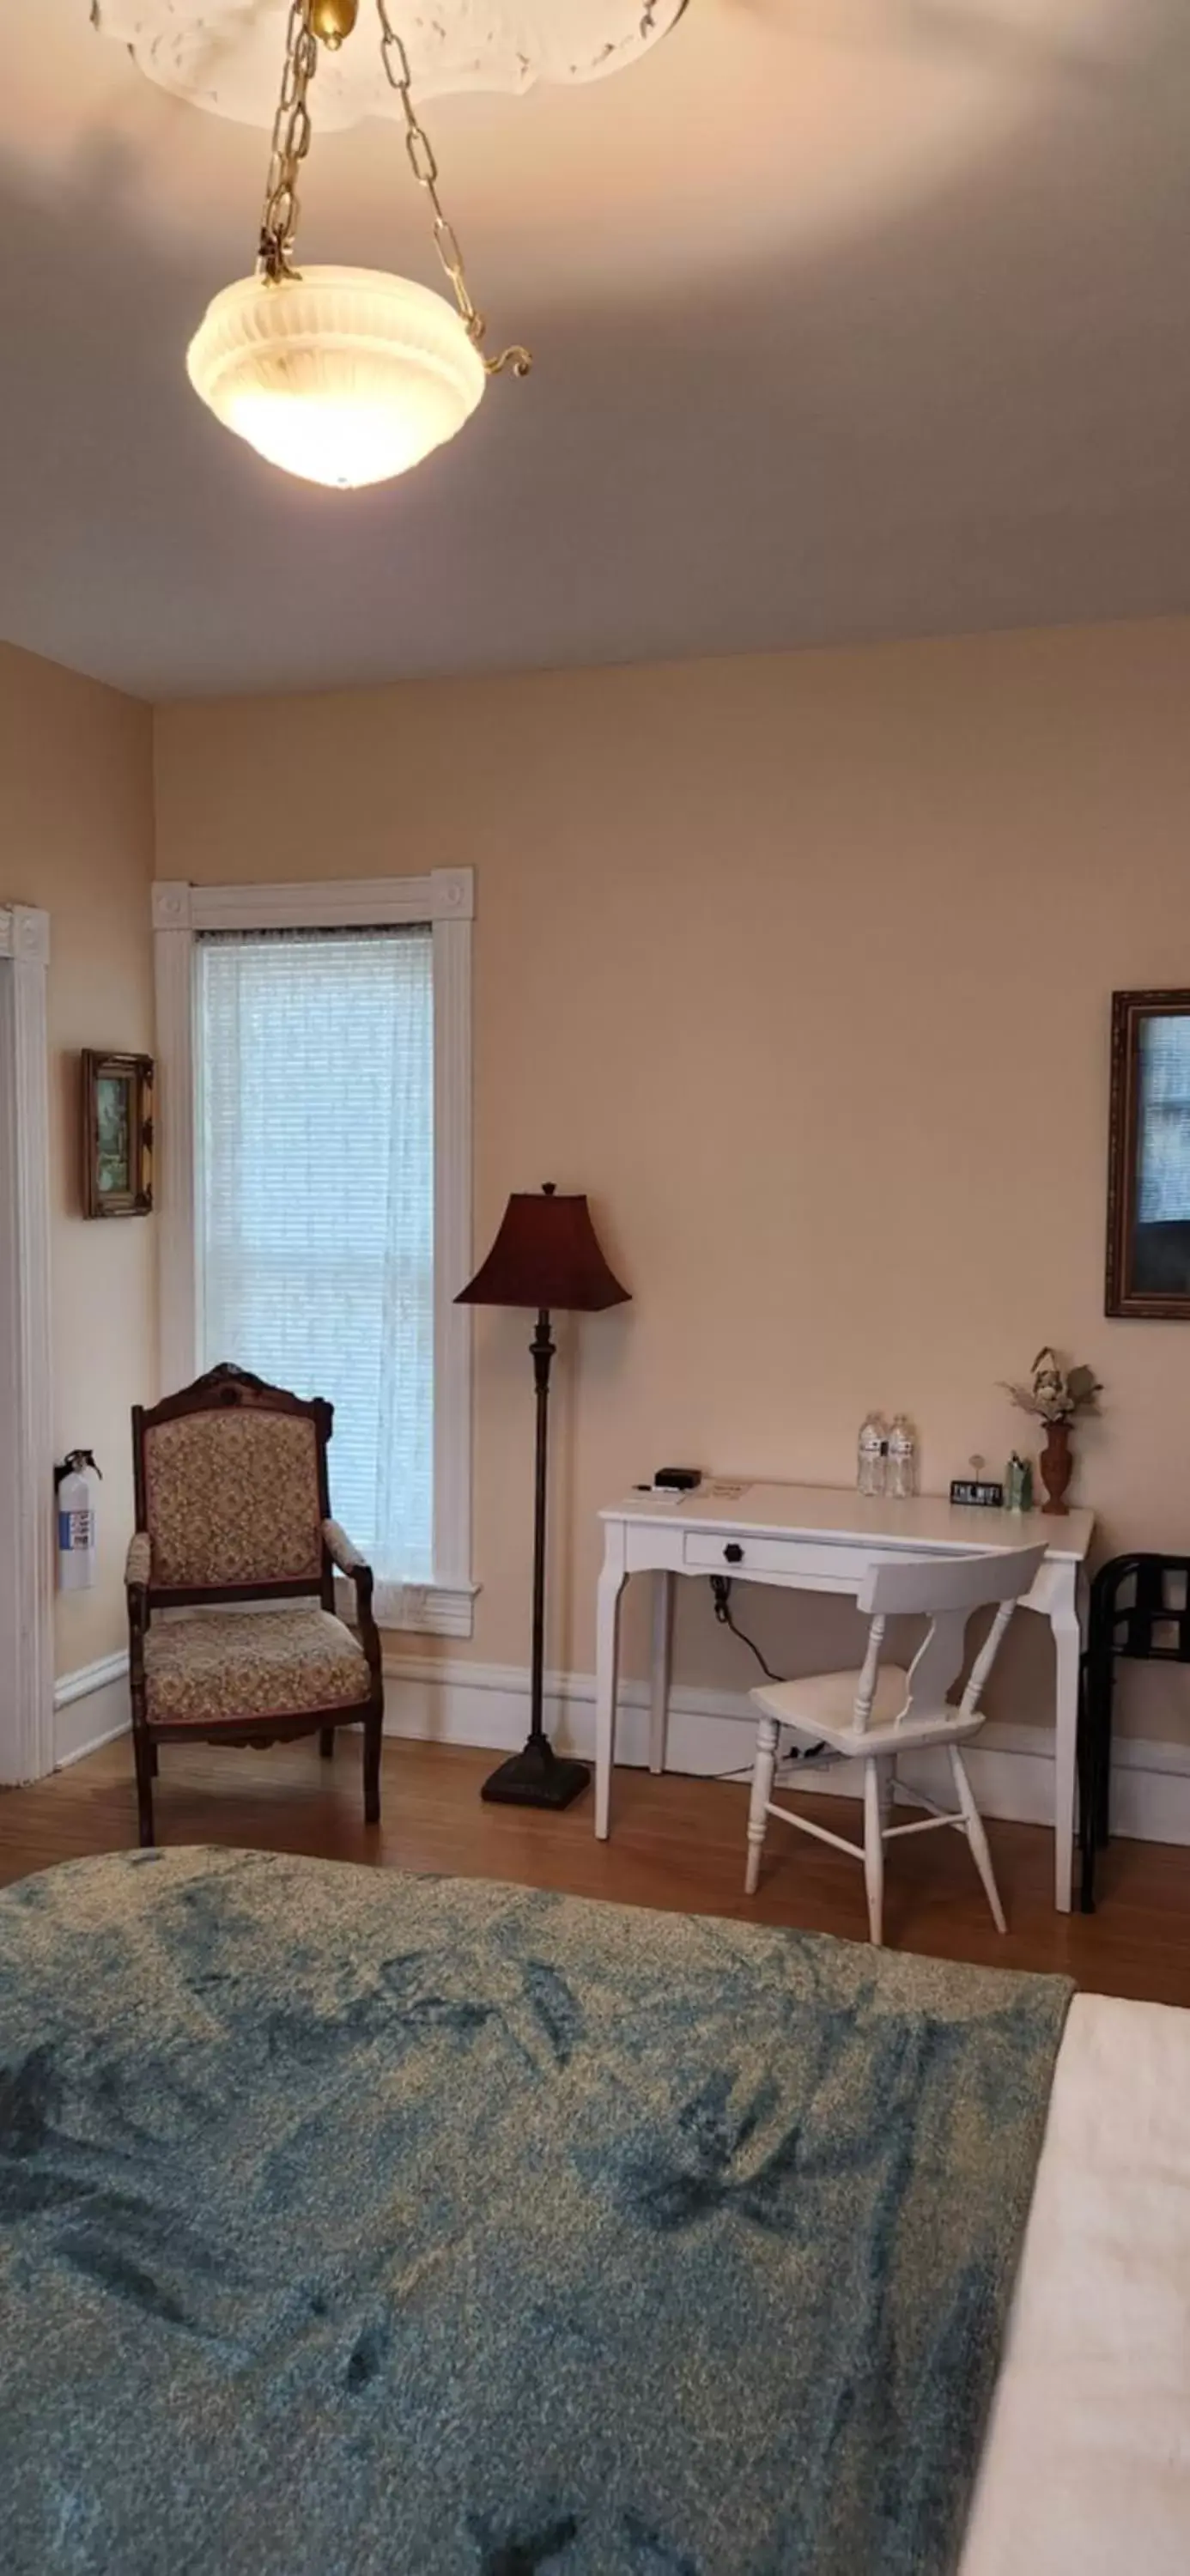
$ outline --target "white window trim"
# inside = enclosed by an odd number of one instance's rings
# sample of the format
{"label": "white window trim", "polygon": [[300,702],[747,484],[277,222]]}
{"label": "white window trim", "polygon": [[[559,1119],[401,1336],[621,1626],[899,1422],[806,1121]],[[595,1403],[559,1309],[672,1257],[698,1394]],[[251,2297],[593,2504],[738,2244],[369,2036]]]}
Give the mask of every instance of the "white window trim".
{"label": "white window trim", "polygon": [[53,1431],[50,1300],[49,1121],[47,1034],[47,977],[50,949],[50,915],[36,907],[0,905],[0,1453],[4,1460],[0,1508],[0,1782],[9,1785],[42,1777],[52,1770],[54,1757]]}
{"label": "white window trim", "polygon": [[405,1588],[399,1612],[386,1616],[385,1627],[459,1637],[472,1635],[475,1586],[471,1579],[471,1317],[453,1299],[471,1275],[472,1065],[471,960],[474,878],[470,867],[417,876],[293,884],[210,885],[158,881],[153,888],[158,1063],[155,1091],[155,1201],[159,1218],[159,1313],[161,1386],[165,1392],[190,1382],[197,1367],[196,1221],[194,1151],[194,944],[200,932],[431,924],[433,943],[435,1141],[435,1381],[433,1582]]}

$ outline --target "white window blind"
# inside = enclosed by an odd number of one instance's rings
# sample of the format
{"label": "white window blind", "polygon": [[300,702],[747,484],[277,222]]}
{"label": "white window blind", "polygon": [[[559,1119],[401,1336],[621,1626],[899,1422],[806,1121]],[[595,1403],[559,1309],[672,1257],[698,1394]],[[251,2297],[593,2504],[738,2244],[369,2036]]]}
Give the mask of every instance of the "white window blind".
{"label": "white window blind", "polygon": [[326,1396],[336,1407],[329,1458],[332,1511],[374,1565],[379,1587],[429,1582],[433,1575],[434,1335],[433,942],[428,926],[389,929],[201,934],[197,943],[196,1102],[198,1285],[203,1366],[229,1359],[301,1394]]}
{"label": "white window blind", "polygon": [[1183,1015],[1143,1018],[1140,1036],[1140,1164],[1137,1214],[1141,1223],[1184,1222],[1190,1218],[1190,1017]]}

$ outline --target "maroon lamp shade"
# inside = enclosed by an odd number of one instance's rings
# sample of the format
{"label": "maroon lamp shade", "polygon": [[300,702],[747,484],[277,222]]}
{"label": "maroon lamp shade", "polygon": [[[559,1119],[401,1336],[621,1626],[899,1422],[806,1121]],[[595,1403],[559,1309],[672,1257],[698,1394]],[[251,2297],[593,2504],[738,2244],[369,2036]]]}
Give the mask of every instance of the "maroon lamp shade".
{"label": "maroon lamp shade", "polygon": [[455,1302],[549,1310],[598,1311],[629,1300],[629,1293],[611,1272],[597,1239],[585,1195],[558,1196],[553,1184],[546,1184],[541,1194],[513,1193],[491,1250],[473,1280],[457,1296]]}

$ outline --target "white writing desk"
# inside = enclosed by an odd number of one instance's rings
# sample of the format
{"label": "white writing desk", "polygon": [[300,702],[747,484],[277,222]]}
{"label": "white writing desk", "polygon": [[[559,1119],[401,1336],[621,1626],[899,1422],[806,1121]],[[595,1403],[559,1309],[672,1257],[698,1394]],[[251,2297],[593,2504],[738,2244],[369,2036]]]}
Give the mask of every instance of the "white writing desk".
{"label": "white writing desk", "polygon": [[973,1553],[1045,1543],[1048,1555],[1022,1607],[1047,1617],[1056,1648],[1054,1824],[1056,1907],[1070,1911],[1076,1792],[1076,1751],[1080,1649],[1080,1578],[1092,1536],[1093,1514],[1081,1509],[1062,1517],[958,1507],[933,1496],[897,1502],[830,1488],[710,1480],[676,1504],[639,1491],[601,1513],[606,1548],[598,1586],[596,1692],[596,1835],[608,1837],[615,1740],[620,1595],[629,1576],[647,1572],[654,1576],[649,1768],[665,1770],[674,1578],[728,1574],[733,1580],[856,1597],[874,1560],[898,1553]]}

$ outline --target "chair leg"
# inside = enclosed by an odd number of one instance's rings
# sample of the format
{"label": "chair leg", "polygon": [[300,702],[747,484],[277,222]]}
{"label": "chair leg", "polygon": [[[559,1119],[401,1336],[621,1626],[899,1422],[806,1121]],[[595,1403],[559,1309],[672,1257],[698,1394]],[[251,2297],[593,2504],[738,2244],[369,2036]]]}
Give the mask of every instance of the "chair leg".
{"label": "chair leg", "polygon": [[365,1824],[374,1825],[380,1822],[380,1776],[383,1718],[383,1709],[368,1713],[364,1725],[363,1773]]}
{"label": "chair leg", "polygon": [[333,1758],[335,1746],[335,1731],[333,1727],[326,1727],[320,1730],[319,1741],[320,1754],[322,1759],[327,1760]]}
{"label": "chair leg", "polygon": [[874,1946],[882,1946],[884,1869],[881,1762],[869,1756],[864,1765],[864,1866],[868,1905],[870,1940]]}
{"label": "chair leg", "polygon": [[134,1728],[134,1754],[138,1799],[138,1820],[139,1842],[142,1848],[152,1848],[155,1842],[152,1782],[156,1765],[155,1758],[156,1750],[142,1728]]}
{"label": "chair leg", "polygon": [[764,1713],[759,1721],[749,1808],[745,1892],[751,1896],[757,1889],[765,1836],[768,1804],[772,1795],[779,1738],[778,1720]]}
{"label": "chair leg", "polygon": [[997,1929],[1003,1935],[1006,1931],[1006,1923],[997,1887],[983,1823],[976,1805],[964,1763],[957,1746],[951,1745],[950,1759],[954,1784],[973,1858],[983,1884]]}

